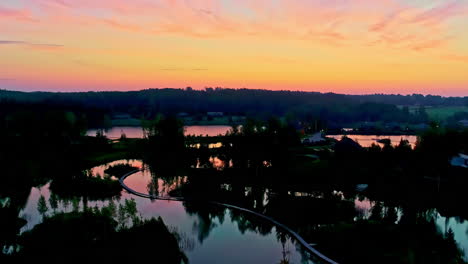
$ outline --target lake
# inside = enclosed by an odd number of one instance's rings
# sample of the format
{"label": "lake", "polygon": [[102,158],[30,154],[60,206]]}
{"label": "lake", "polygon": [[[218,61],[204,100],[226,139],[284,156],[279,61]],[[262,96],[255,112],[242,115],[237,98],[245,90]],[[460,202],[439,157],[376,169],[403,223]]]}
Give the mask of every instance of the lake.
{"label": "lake", "polygon": [[[219,125],[215,125],[211,126],[185,126],[185,136],[191,135],[200,136],[200,135],[205,136],[214,136],[223,135],[231,129],[231,126]],[[143,138],[144,136],[142,127],[113,127],[105,131],[105,135],[110,139],[116,139],[120,138],[122,134],[125,134],[127,138]],[[98,129],[89,129],[86,134],[89,136],[96,136]]]}
{"label": "lake", "polygon": [[[413,135],[346,135],[349,138],[357,142],[363,147],[370,147],[373,143],[378,144],[383,147],[383,144],[377,142],[377,140],[386,139],[390,139],[392,144],[392,145],[396,146],[400,143],[401,139],[408,140],[413,149],[415,147],[417,140],[417,136]],[[341,140],[341,139],[344,135],[327,135],[328,138],[332,138],[334,139]]]}
{"label": "lake", "polygon": [[[110,203],[121,204],[126,200],[132,199],[136,201],[138,212],[145,220],[154,217],[161,217],[171,230],[176,230],[184,239],[186,247],[182,249],[192,263],[279,263],[286,256],[290,263],[321,263],[308,253],[294,240],[290,238],[281,239],[283,232],[279,232],[274,225],[246,214],[239,211],[205,203],[201,204],[193,204],[186,202],[155,200],[139,197],[122,190],[120,197],[101,201],[85,201],[80,197],[70,200],[63,199],[58,201],[52,209],[51,199],[52,191],[49,183],[41,187],[32,188],[25,206],[18,215],[27,220],[27,224],[21,229],[21,233],[31,229],[36,225],[42,222],[43,217],[38,209],[38,202],[42,195],[47,203],[47,210],[44,214],[49,216],[61,212],[82,211],[85,206],[89,208],[94,207],[102,208]],[[102,176],[105,169],[112,165],[119,164],[128,164],[145,170],[132,175],[125,180],[126,184],[139,191],[167,196],[170,191],[179,187],[186,182],[187,178],[183,176],[176,176],[170,179],[155,177],[148,167],[138,160],[121,160],[95,167],[90,170],[96,177]]]}
{"label": "lake", "polygon": [[[121,192],[120,197],[94,201],[78,197],[71,199],[60,199],[54,207],[50,201],[53,193],[49,188],[51,183],[32,188],[25,206],[21,209],[19,216],[27,220],[27,224],[22,228],[21,232],[31,229],[42,221],[43,217],[38,208],[39,198],[43,196],[47,204],[45,215],[51,216],[60,212],[82,211],[84,207],[106,207],[109,203],[122,204],[131,198],[136,202],[138,213],[145,219],[160,216],[171,230],[175,230],[184,238],[186,246],[182,248],[191,263],[279,263],[286,256],[290,263],[322,263],[315,257],[310,255],[300,244],[270,223],[255,216],[231,209],[202,202],[197,203],[148,199],[133,195],[125,191]],[[198,185],[199,192],[224,193],[221,197],[215,195],[212,199],[232,199],[222,201],[260,212],[273,218],[297,231],[310,243],[316,242],[313,237],[304,237],[307,231],[344,222],[352,224],[368,219],[375,213],[375,209],[380,205],[382,213],[391,209],[382,201],[369,198],[361,192],[369,188],[363,183],[355,187],[358,192],[353,192],[336,190],[329,186],[321,186],[315,191],[307,191],[289,190],[281,195],[276,190],[259,186],[241,186],[228,183],[223,183],[213,189],[213,184],[206,188]],[[96,177],[102,177],[109,166],[120,164],[128,164],[141,170],[125,178],[124,182],[128,187],[138,192],[156,196],[171,197],[173,192],[190,185],[192,180],[186,175],[161,176],[157,170],[139,160],[119,160],[91,168],[90,172]],[[445,217],[435,209],[428,209],[420,212],[434,220],[434,232],[444,235],[451,229],[458,247],[463,250],[465,258],[468,261],[468,222],[460,217]],[[396,212],[395,223],[400,223],[404,214],[404,205],[391,203]],[[306,219],[293,214],[305,212]],[[211,161],[213,168],[217,168],[216,159]],[[307,206],[319,203],[318,210],[313,207]],[[351,211],[345,209],[347,205],[351,206]],[[293,199],[291,204],[286,201]],[[332,253],[334,248],[328,248]]]}

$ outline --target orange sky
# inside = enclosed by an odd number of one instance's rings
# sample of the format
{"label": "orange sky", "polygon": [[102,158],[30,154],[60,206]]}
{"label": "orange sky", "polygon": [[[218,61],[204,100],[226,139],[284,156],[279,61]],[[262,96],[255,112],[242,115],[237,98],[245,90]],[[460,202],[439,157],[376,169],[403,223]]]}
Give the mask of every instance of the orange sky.
{"label": "orange sky", "polygon": [[211,86],[298,90],[359,94],[368,93],[413,93],[468,96],[468,1],[460,0],[378,0],[149,0],[1,0],[0,8],[0,88],[18,90],[78,91],[99,90],[133,90],[151,88],[191,86],[198,89]]}

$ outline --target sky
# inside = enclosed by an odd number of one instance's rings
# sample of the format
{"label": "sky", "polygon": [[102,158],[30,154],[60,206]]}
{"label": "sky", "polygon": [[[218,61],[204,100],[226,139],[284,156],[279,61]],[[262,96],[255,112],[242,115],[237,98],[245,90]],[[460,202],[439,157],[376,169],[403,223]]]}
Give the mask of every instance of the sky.
{"label": "sky", "polygon": [[0,0],[0,89],[27,91],[139,90],[150,88],[218,87],[313,91],[355,94],[388,93],[410,94],[415,93],[451,96],[468,96],[468,0],[217,0]]}

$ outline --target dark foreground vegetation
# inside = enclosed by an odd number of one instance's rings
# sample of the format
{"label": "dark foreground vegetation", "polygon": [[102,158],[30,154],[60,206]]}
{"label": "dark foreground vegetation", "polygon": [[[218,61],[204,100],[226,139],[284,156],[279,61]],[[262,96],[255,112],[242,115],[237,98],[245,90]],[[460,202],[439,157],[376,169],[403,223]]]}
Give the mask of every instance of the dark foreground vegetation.
{"label": "dark foreground vegetation", "polygon": [[[77,212],[57,214],[45,220],[31,231],[24,234],[19,241],[23,247],[19,254],[15,257],[14,261],[34,261],[40,258],[46,258],[48,263],[89,263],[108,262],[121,263],[154,261],[160,263],[180,263],[187,261],[185,255],[179,250],[179,246],[175,237],[168,229],[161,218],[142,221],[138,221],[130,228],[124,227],[118,228],[118,223],[109,214],[109,210],[105,207],[106,211],[88,210],[84,212]],[[158,254],[147,255],[150,252],[154,252],[156,248]],[[158,234],[151,237],[147,234]]]}
{"label": "dark foreground vegetation", "polygon": [[[461,153],[468,154],[468,130],[447,122],[433,122],[420,136],[414,149],[404,140],[393,146],[388,140],[365,148],[347,137],[338,141],[330,139],[309,145],[301,144],[303,134],[324,130],[333,123],[363,121],[430,122],[423,109],[414,111],[396,106],[406,104],[465,105],[466,99],[411,96],[348,96],[285,92],[217,90],[194,91],[188,90],[153,90],[130,93],[36,94],[1,92],[8,99],[0,102],[0,202],[0,238],[1,260],[16,262],[43,256],[54,262],[146,261],[152,258],[142,252],[153,252],[159,263],[179,263],[187,260],[180,245],[180,236],[168,229],[161,219],[141,219],[133,201],[98,208],[86,207],[89,201],[111,201],[120,197],[122,190],[117,178],[138,168],[127,165],[108,166],[101,177],[92,174],[88,168],[121,159],[139,159],[154,172],[154,182],[161,181],[175,187],[169,194],[197,201],[183,204],[187,212],[195,214],[205,221],[201,238],[206,238],[215,225],[209,223],[225,214],[222,208],[207,205],[204,201],[219,201],[244,207],[272,217],[289,226],[327,255],[341,263],[464,263],[465,256],[454,239],[453,230],[438,230],[435,222],[440,215],[467,220],[466,206],[467,168],[451,165],[451,159]],[[221,111],[248,116],[239,127],[236,123],[230,132],[221,137],[184,137],[184,122],[176,115],[182,111],[192,114],[205,111]],[[144,120],[145,138],[110,140],[100,133],[95,137],[85,136],[86,128],[104,126],[111,114],[125,112]],[[28,231],[20,233],[28,221],[18,217],[19,211],[24,208],[32,187],[48,185],[52,194],[48,204],[42,195],[37,204],[44,220]],[[271,232],[272,228],[250,216],[240,214],[236,216],[242,228],[263,233]],[[57,200],[69,201],[74,209],[65,213],[57,209]],[[370,211],[365,214],[356,209],[356,201],[369,202]],[[181,185],[175,179],[182,174],[189,179]],[[245,96],[245,100],[234,103],[236,96]],[[220,148],[209,148],[212,143],[222,143]],[[53,214],[48,211],[47,204],[54,207]]]}

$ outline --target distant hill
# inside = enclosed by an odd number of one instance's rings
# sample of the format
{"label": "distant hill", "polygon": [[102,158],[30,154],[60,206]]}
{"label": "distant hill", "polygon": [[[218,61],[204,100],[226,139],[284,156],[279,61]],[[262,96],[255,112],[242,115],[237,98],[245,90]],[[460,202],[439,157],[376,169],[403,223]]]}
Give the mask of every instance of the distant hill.
{"label": "distant hill", "polygon": [[91,100],[91,102],[107,101],[110,99],[118,101],[129,101],[142,99],[141,96],[147,99],[170,99],[176,97],[181,98],[188,97],[197,101],[205,99],[209,101],[215,99],[225,102],[240,97],[244,101],[260,100],[264,102],[267,101],[274,101],[279,99],[303,103],[324,99],[328,102],[340,101],[359,102],[370,102],[412,106],[416,105],[433,106],[468,106],[468,96],[462,97],[444,97],[440,96],[415,94],[409,95],[382,94],[360,95],[352,95],[329,93],[290,91],[257,90],[253,89],[238,89],[208,88],[204,90],[180,89],[165,88],[163,89],[149,89],[137,91],[126,91],[122,92],[118,91],[88,92],[25,92],[5,90],[0,90],[0,99],[7,98],[24,101],[57,100],[63,100],[82,101]]}

